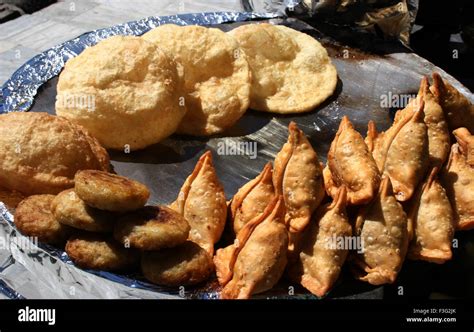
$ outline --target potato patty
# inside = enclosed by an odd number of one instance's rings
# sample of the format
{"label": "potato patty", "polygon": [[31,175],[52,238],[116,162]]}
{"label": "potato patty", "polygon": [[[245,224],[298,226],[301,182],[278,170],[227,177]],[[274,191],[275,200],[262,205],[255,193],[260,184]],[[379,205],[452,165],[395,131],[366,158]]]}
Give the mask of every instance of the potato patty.
{"label": "potato patty", "polygon": [[127,178],[106,172],[96,171],[88,171],[83,171],[77,172],[75,178],[75,191],[78,196],[90,206],[103,210],[120,212],[124,212],[139,209],[145,205],[150,195],[148,188],[144,184]]}

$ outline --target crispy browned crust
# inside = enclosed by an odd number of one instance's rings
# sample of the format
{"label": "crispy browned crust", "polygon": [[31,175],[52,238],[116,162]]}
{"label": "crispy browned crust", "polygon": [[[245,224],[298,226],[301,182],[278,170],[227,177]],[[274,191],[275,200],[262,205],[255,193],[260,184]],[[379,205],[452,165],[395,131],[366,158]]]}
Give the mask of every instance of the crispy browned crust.
{"label": "crispy browned crust", "polygon": [[435,72],[432,74],[433,78],[433,84],[431,88],[432,93],[437,97],[442,108],[448,123],[450,131],[454,130],[461,127],[466,127],[470,132],[474,132],[474,104],[447,81],[442,79],[438,73]]}
{"label": "crispy browned crust", "polygon": [[409,104],[405,109],[398,111],[393,124],[385,133],[379,135],[380,139],[376,140],[375,149],[373,153],[379,167],[383,170],[383,174],[388,175],[391,181],[395,195],[398,201],[408,201],[412,196],[416,187],[423,178],[429,165],[428,139],[427,128],[424,122],[424,101],[421,96],[417,101]]}
{"label": "crispy browned crust", "polygon": [[[407,219],[402,207],[395,199],[390,179],[386,175],[382,180],[377,197],[369,205],[362,207],[357,216],[354,235],[359,236],[363,238],[363,233],[370,219],[370,228],[367,237],[373,239],[370,241],[362,241],[364,253],[355,253],[350,257],[352,262],[352,270],[356,278],[374,285],[380,285],[388,283],[393,283],[396,279],[405,258],[408,246],[408,242]],[[375,223],[381,227],[374,227]],[[374,263],[374,256],[377,257]]]}
{"label": "crispy browned crust", "polygon": [[380,183],[380,173],[370,151],[361,135],[354,129],[352,124],[347,116],[343,116],[339,128],[329,150],[327,166],[323,171],[326,192],[330,196],[334,198],[341,186],[345,186],[347,190],[347,196],[348,204],[357,205],[365,204],[371,201],[376,194]]}
{"label": "crispy browned crust", "polygon": [[418,100],[422,99],[424,102],[424,121],[427,127],[428,139],[429,163],[429,168],[438,167],[438,168],[442,166],[448,157],[450,148],[450,135],[447,122],[442,108],[439,102],[439,98],[431,92],[429,82],[427,77],[423,77],[421,81],[417,99]]}
{"label": "crispy browned crust", "polygon": [[462,128],[454,131],[457,143],[452,145],[450,155],[447,164],[442,170],[440,179],[445,189],[453,208],[455,222],[457,230],[468,230],[474,228],[474,207],[473,203],[474,189],[474,166],[469,163],[470,151],[474,150],[474,143],[473,136],[469,135],[469,131]]}
{"label": "crispy browned crust", "polygon": [[453,131],[453,134],[455,137],[460,149],[460,151],[464,156],[466,160],[467,164],[474,168],[474,135],[472,135],[467,128],[462,127]]}
{"label": "crispy browned crust", "polygon": [[441,264],[452,258],[452,252],[451,248],[454,231],[454,221],[452,208],[446,194],[445,190],[439,183],[437,177],[439,169],[435,166],[431,171],[428,177],[423,184],[419,186],[416,194],[413,198],[409,208],[408,217],[408,230],[410,243],[408,253],[408,258],[415,260],[422,260],[431,262]]}
{"label": "crispy browned crust", "polygon": [[17,207],[20,202],[24,199],[25,199],[25,195],[16,190],[12,190],[0,187],[0,202],[3,202],[8,208],[13,209]]}
{"label": "crispy browned crust", "polygon": [[263,214],[246,224],[240,231],[234,244],[217,251],[214,261],[219,283],[224,286],[220,294],[223,299],[245,299],[254,294],[268,290],[276,284],[282,275],[287,262],[288,235],[284,222],[285,209],[282,195],[274,198]]}
{"label": "crispy browned crust", "polygon": [[206,251],[197,244],[191,241],[187,241],[178,247],[156,251],[143,252],[141,262],[142,271],[146,279],[153,283],[160,285],[173,287],[193,285],[198,284],[208,279],[214,270],[212,259]]}
{"label": "crispy browned crust", "polygon": [[89,206],[77,196],[73,189],[69,189],[58,194],[52,202],[51,208],[54,216],[58,222],[78,229],[95,232],[111,232],[116,218],[115,214],[105,211],[96,209]]}
{"label": "crispy browned crust", "polygon": [[66,252],[71,260],[78,266],[82,268],[89,269],[106,270],[110,271],[125,270],[136,266],[139,260],[139,254],[136,250],[126,248],[107,236],[94,233],[81,233],[72,236],[67,242],[66,247]]}
{"label": "crispy browned crust", "polygon": [[75,124],[64,118],[55,116],[40,112],[13,112],[0,115],[0,182],[3,187],[26,194],[55,194],[74,186],[74,175],[79,170],[88,169],[109,170],[109,157],[107,151],[101,147],[97,140],[91,136],[80,126]]}
{"label": "crispy browned crust", "polygon": [[242,186],[232,199],[229,208],[230,219],[232,223],[233,229],[235,234],[238,234],[245,224],[255,217],[262,213],[275,195],[272,180],[272,165],[269,161],[265,166],[261,173],[254,179]]}
{"label": "crispy browned crust", "polygon": [[285,223],[293,232],[299,232],[303,230],[309,222],[312,214],[320,204],[325,196],[324,183],[321,164],[319,162],[317,153],[313,148],[302,130],[300,130],[294,122],[290,122],[288,129],[289,133],[288,139],[276,157],[274,162],[273,181],[276,195],[283,195],[286,209]]}
{"label": "crispy browned crust", "polygon": [[21,201],[15,211],[14,220],[15,225],[20,232],[24,235],[32,237],[37,237],[40,242],[56,244],[60,244],[64,242],[70,234],[71,229],[67,226],[60,224],[54,217],[51,211],[51,204],[55,196],[53,195],[33,195]]}
{"label": "crispy browned crust", "polygon": [[[281,196],[274,196],[273,198],[262,213],[251,220],[246,224],[242,228],[237,235],[234,245],[231,246],[232,250],[230,256],[228,256],[229,260],[227,266],[229,267],[223,271],[226,273],[217,272],[218,279],[220,284],[224,286],[232,279],[233,275],[233,271],[238,255],[245,245],[255,228],[267,218],[272,219],[277,214],[278,210],[275,205],[279,204],[280,210],[282,205]],[[215,257],[216,267],[217,265],[221,266],[220,258],[217,254]]]}
{"label": "crispy browned crust", "polygon": [[75,178],[75,192],[86,204],[98,209],[110,211],[123,212],[139,209],[145,205],[150,195],[148,188],[141,183],[127,178],[106,172],[91,170],[77,172]]}
{"label": "crispy browned crust", "polygon": [[214,244],[218,242],[223,232],[225,226],[227,215],[227,206],[224,189],[217,176],[213,163],[211,151],[206,151],[199,159],[192,173],[188,177],[181,188],[177,198],[170,206],[174,210],[179,212],[188,222],[191,228],[189,236],[189,240],[201,245],[208,252],[211,257],[214,255]]}
{"label": "crispy browned crust", "polygon": [[174,247],[183,243],[187,240],[190,229],[188,222],[177,212],[169,208],[162,206],[147,206],[135,211],[130,212],[119,218],[114,230],[114,236],[116,240],[126,245],[128,244],[132,247],[142,250],[156,250]]}
{"label": "crispy browned crust", "polygon": [[331,236],[349,236],[353,233],[347,218],[346,210],[347,198],[347,192],[345,186],[341,186],[338,191],[335,198],[332,203],[320,206],[314,215],[310,224],[308,227],[297,240],[297,249],[295,253],[295,259],[288,268],[288,275],[292,281],[298,282],[316,296],[321,297],[330,291],[339,277],[341,268],[348,254],[348,250],[344,249],[328,248],[326,246],[327,241],[331,241]]}

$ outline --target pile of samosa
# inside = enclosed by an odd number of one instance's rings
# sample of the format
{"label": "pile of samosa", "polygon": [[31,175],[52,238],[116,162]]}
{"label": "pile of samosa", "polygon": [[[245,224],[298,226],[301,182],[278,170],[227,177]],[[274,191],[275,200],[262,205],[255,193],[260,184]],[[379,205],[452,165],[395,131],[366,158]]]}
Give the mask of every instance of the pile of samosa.
{"label": "pile of samosa", "polygon": [[[427,77],[422,79],[418,95],[403,109],[397,112],[392,126],[384,132],[378,133],[373,122],[369,122],[367,135],[365,139],[356,131],[348,118],[344,117],[329,150],[326,167],[322,166],[315,151],[302,131],[294,123],[290,123],[288,140],[276,157],[273,166],[269,162],[257,177],[243,186],[228,204],[228,217],[235,239],[232,245],[217,250],[214,261],[222,298],[247,298],[272,288],[284,274],[319,297],[324,296],[334,285],[346,260],[356,278],[377,285],[392,283],[396,280],[405,258],[442,263],[452,258],[452,241],[455,230],[474,229],[474,135],[474,104],[435,72],[431,87]],[[359,238],[362,247],[355,249],[333,244],[335,239],[352,238]],[[349,217],[346,209],[350,205],[356,212],[356,217]],[[327,194],[333,202],[321,205]],[[452,136],[456,142],[451,145]]]}

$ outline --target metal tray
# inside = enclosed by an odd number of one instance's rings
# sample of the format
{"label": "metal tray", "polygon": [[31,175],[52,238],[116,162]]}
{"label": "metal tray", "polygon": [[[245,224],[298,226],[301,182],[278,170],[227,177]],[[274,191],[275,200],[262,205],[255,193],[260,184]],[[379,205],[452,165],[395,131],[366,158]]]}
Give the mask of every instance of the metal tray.
{"label": "metal tray", "polygon": [[[222,135],[206,138],[195,138],[175,135],[147,149],[127,154],[110,150],[113,167],[117,173],[146,183],[151,189],[150,203],[166,204],[174,200],[183,182],[193,169],[197,160],[205,150],[212,150],[218,175],[224,186],[227,198],[231,198],[240,187],[259,173],[266,162],[271,161],[287,139],[287,125],[294,120],[306,134],[318,153],[321,161],[325,162],[328,149],[343,115],[347,115],[361,133],[365,136],[367,121],[374,120],[381,131],[390,126],[394,109],[381,107],[381,96],[416,94],[421,77],[435,70],[473,100],[473,95],[451,76],[427,61],[403,48],[398,48],[398,52],[379,54],[370,53],[343,45],[300,20],[287,18],[275,18],[270,14],[230,13],[205,13],[145,19],[91,32],[44,52],[23,65],[3,87],[0,99],[0,112],[27,111],[54,113],[57,77],[67,59],[80,53],[84,48],[112,35],[119,34],[139,35],[160,24],[167,23],[207,25],[227,31],[239,25],[265,19],[274,24],[282,24],[311,35],[326,47],[338,71],[339,79],[335,94],[321,106],[309,113],[295,116],[279,116],[249,110],[237,124]],[[9,248],[0,249],[0,290],[6,297],[17,298],[192,298],[208,299],[217,298],[218,285],[214,280],[203,286],[181,290],[161,287],[148,283],[139,275],[123,275],[97,271],[85,271],[75,267],[63,251],[43,244],[25,249],[17,244],[22,237],[14,228],[12,214],[0,202],[0,239],[4,239]],[[395,286],[375,287],[354,280],[346,270],[328,298],[389,298],[402,286],[413,295],[426,296],[433,292],[453,294],[452,290],[443,288],[443,279],[459,278],[465,266],[458,261],[466,259],[467,243],[461,239],[453,262],[440,266],[418,262],[406,262]],[[256,142],[258,151],[256,160],[244,155],[218,155],[217,150],[218,143],[223,142]],[[315,298],[302,288],[283,280],[272,290],[255,298]],[[425,281],[434,274],[440,279],[441,283]],[[287,291],[291,285],[295,287],[294,293]],[[449,266],[457,268],[454,273]]]}

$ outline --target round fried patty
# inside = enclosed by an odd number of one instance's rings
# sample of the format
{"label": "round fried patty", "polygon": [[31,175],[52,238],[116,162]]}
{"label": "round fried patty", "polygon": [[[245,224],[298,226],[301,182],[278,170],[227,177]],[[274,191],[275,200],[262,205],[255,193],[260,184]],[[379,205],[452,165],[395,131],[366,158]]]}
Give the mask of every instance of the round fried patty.
{"label": "round fried patty", "polygon": [[159,251],[144,252],[142,255],[141,265],[143,273],[146,279],[155,284],[167,286],[178,286],[195,285],[208,279],[214,270],[214,266],[211,257],[205,250],[195,243],[187,240],[185,243],[175,248],[166,249]]}
{"label": "round fried patty", "polygon": [[139,253],[135,250],[126,248],[112,239],[101,234],[89,233],[81,233],[71,237],[67,242],[66,247],[66,251],[71,260],[77,265],[83,268],[114,271],[115,270],[123,270],[135,266],[139,259]]}
{"label": "round fried patty", "polygon": [[58,194],[54,199],[51,206],[52,212],[57,221],[61,223],[78,229],[95,232],[111,232],[113,229],[114,219],[116,218],[113,213],[106,211],[96,209],[89,206],[82,200],[77,195],[73,189],[69,189]]}
{"label": "round fried patty", "polygon": [[64,242],[70,234],[71,229],[67,226],[61,224],[55,219],[51,211],[51,205],[55,195],[33,195],[20,202],[16,209],[14,217],[14,223],[18,230],[24,235],[32,237],[37,237],[38,241],[47,243],[58,244]]}
{"label": "round fried patty", "polygon": [[106,172],[90,170],[76,172],[75,179],[75,193],[88,205],[102,210],[124,212],[139,209],[145,205],[150,195],[148,188],[144,184],[127,178]]}
{"label": "round fried patty", "polygon": [[185,242],[189,236],[190,227],[187,221],[177,212],[169,208],[161,206],[147,206],[139,210],[131,212],[119,218],[114,230],[114,236],[116,240],[126,245],[143,250],[158,250],[164,248],[174,247]]}

